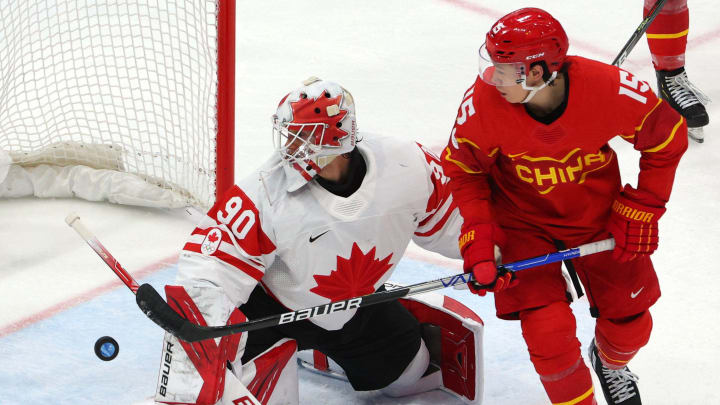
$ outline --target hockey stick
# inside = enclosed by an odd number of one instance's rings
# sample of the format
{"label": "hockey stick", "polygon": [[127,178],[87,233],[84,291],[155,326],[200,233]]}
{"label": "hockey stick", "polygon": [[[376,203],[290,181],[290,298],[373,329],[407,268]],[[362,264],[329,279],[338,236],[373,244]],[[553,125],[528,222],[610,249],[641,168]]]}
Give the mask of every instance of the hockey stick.
{"label": "hockey stick", "polygon": [[[362,296],[298,310],[269,316],[241,323],[224,326],[209,327],[196,325],[181,317],[171,308],[153,287],[148,284],[141,285],[137,292],[137,304],[145,314],[157,324],[180,339],[191,342],[224,336],[237,333],[265,328],[306,319],[339,311],[359,308],[448,287],[473,281],[472,273],[461,273],[439,279],[384,291],[369,294]],[[536,257],[502,265],[500,266],[512,272],[588,255],[614,249],[614,239],[607,239],[601,241],[585,244],[575,248],[563,250]]]}
{"label": "hockey stick", "polygon": [[[136,296],[137,305],[154,322],[170,333],[187,342],[195,342],[302,320],[343,310],[355,309],[473,281],[472,273],[461,273],[439,279],[374,293],[362,296],[266,317],[241,323],[222,326],[209,327],[193,324],[175,312],[152,286],[146,283],[139,286],[133,278],[81,222],[77,214],[69,214],[65,221],[79,234]],[[585,256],[614,249],[614,239],[606,239],[575,247],[498,266],[514,272],[542,265]]]}
{"label": "hockey stick", "polygon": [[[149,287],[156,294],[158,293],[148,284],[139,285],[134,279],[122,266],[107,250],[99,241],[84,225],[77,214],[71,213],[65,219],[66,223],[75,230],[110,268],[136,296],[137,301],[138,290],[143,287]],[[232,403],[252,405],[261,405],[260,401],[250,392],[246,386],[238,381],[231,386],[232,396],[238,398]],[[163,308],[163,310],[168,310],[179,318],[179,316],[165,303],[168,309]],[[148,313],[145,314],[157,323],[157,321]],[[198,339],[194,341],[205,340],[203,339]],[[167,330],[171,333],[173,331]],[[226,393],[228,391],[226,386]]]}
{"label": "hockey stick", "polygon": [[611,65],[617,66],[621,65],[653,21],[662,9],[666,0],[658,0],[650,10],[648,14],[639,25],[613,61]]}
{"label": "hockey stick", "polygon": [[65,218],[66,223],[75,230],[100,257],[135,295],[140,287],[134,279],[121,265],[107,250],[91,232],[81,223],[78,214],[72,213]]}

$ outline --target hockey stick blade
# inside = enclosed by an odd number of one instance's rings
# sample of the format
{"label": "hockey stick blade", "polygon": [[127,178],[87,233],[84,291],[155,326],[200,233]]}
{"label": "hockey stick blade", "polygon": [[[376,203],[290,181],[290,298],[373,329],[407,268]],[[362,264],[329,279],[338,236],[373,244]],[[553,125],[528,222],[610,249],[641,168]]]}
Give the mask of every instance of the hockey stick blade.
{"label": "hockey stick blade", "polygon": [[274,325],[264,324],[260,323],[262,319],[252,322],[224,326],[210,327],[194,324],[179,315],[162,297],[152,285],[144,283],[138,288],[136,296],[136,303],[143,313],[151,320],[166,331],[172,334],[178,338],[187,342],[195,342],[203,340],[225,336],[250,330],[260,329],[266,327]]}
{"label": "hockey stick blade", "polygon": [[[142,311],[152,320],[168,332],[185,341],[192,342],[275,326],[307,319],[317,316],[376,304],[473,281],[472,273],[461,273],[439,279],[374,293],[349,299],[269,316],[240,323],[223,326],[203,326],[194,324],[178,315],[162,298],[152,286],[144,283],[137,291],[137,302]],[[585,256],[614,249],[614,239],[607,239],[527,259],[501,265],[505,269],[514,272],[542,265]]]}
{"label": "hockey stick blade", "polygon": [[[170,306],[151,285],[147,284],[138,285],[136,281],[120,264],[90,231],[83,225],[78,214],[72,213],[66,217],[66,223],[76,231],[109,267],[126,285],[136,297],[136,303],[151,320],[180,339],[192,342],[203,340],[214,337],[219,337],[229,333],[219,334],[214,330],[204,331],[202,326],[195,325],[183,318],[177,313]],[[260,403],[245,386],[239,382],[232,385],[233,395],[244,404],[260,405]]]}
{"label": "hockey stick blade", "polygon": [[[205,338],[198,339],[193,333],[195,328],[188,329],[187,324],[192,324],[174,311],[170,306],[150,284],[145,283],[140,286],[136,293],[136,302],[138,306],[144,314],[159,326],[181,339],[190,342],[194,342],[200,340],[204,340]],[[198,325],[193,325],[199,327]]]}

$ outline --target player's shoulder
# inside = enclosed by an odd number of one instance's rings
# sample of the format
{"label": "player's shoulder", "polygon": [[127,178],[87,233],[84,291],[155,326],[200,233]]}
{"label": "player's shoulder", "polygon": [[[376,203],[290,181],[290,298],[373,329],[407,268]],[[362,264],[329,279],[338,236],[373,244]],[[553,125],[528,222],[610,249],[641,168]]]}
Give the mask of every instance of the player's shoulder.
{"label": "player's shoulder", "polygon": [[576,55],[571,55],[566,58],[565,63],[570,71],[579,71],[591,73],[610,72],[617,71],[617,67],[613,65],[600,61]]}
{"label": "player's shoulder", "polygon": [[487,83],[478,75],[471,86],[464,93],[456,115],[455,122],[450,137],[454,145],[462,143],[488,151],[494,148],[502,138],[502,131],[507,123],[517,120],[515,106],[503,99],[496,87]]}
{"label": "player's shoulder", "polygon": [[433,153],[422,145],[411,138],[399,136],[392,136],[373,134],[367,134],[363,138],[362,142],[358,144],[375,155],[379,164],[383,164],[388,161],[413,161],[419,163],[425,161],[424,156],[428,153]]}
{"label": "player's shoulder", "polygon": [[[368,190],[373,190],[374,195],[379,196],[373,203],[378,207],[382,205],[390,211],[412,207],[412,210],[424,208],[427,201],[428,187],[418,186],[427,184],[432,159],[426,156],[423,148],[420,144],[408,137],[398,135],[392,136],[381,136],[374,134],[365,137],[356,145],[367,163],[367,172],[362,186]],[[436,161],[436,167],[440,164]]]}
{"label": "player's shoulder", "polygon": [[591,97],[596,101],[595,106],[601,103],[604,107],[612,110],[627,109],[628,105],[632,107],[648,104],[652,107],[656,98],[649,83],[641,79],[629,71],[613,65],[577,56],[568,57],[568,72],[571,88],[581,89],[585,96],[579,98]]}
{"label": "player's shoulder", "polygon": [[391,136],[369,132],[360,132],[361,140],[358,144],[358,146],[376,155],[386,155],[391,156],[399,154],[404,154],[409,145],[413,144],[413,142],[406,138],[398,136]]}
{"label": "player's shoulder", "polygon": [[462,114],[464,109],[468,113],[468,108],[471,104],[476,110],[483,108],[487,105],[492,105],[494,98],[498,96],[498,93],[495,87],[489,84],[484,82],[480,76],[477,74],[471,85],[467,88],[463,94],[460,106],[460,114]]}
{"label": "player's shoulder", "polygon": [[274,201],[285,194],[287,180],[285,174],[280,165],[280,156],[272,156],[258,168],[239,179],[223,196],[223,201],[227,201],[234,197],[242,197],[245,201],[250,201],[261,211],[267,202]]}
{"label": "player's shoulder", "polygon": [[620,77],[619,72],[621,69],[616,66],[599,61],[579,56],[568,56],[566,60],[566,67],[571,83],[574,81],[581,81],[586,86],[596,87],[598,89],[606,89],[606,84],[614,82],[618,82]]}

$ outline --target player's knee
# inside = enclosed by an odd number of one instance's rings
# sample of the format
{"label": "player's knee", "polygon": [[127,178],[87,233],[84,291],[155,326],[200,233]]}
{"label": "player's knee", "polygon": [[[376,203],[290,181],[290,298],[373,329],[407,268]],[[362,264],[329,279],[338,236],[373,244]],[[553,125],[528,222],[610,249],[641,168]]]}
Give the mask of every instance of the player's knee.
{"label": "player's knee", "polygon": [[641,348],[648,343],[652,329],[652,318],[649,311],[647,310],[641,313],[628,317],[613,319],[598,318],[596,325],[596,344],[601,353],[601,358],[605,362],[613,363],[611,359],[621,359],[623,364],[630,360],[637,352]]}
{"label": "player's knee", "polygon": [[[676,14],[687,10],[687,0],[668,0],[663,6],[659,14]],[[644,0],[644,8],[648,10],[652,8],[655,4],[657,0]]]}
{"label": "player's knee", "polygon": [[564,302],[559,302],[530,310],[521,311],[520,317],[523,336],[527,344],[531,360],[539,375],[555,375],[566,371],[575,365],[581,356],[580,343],[576,336],[575,319],[568,304]]}

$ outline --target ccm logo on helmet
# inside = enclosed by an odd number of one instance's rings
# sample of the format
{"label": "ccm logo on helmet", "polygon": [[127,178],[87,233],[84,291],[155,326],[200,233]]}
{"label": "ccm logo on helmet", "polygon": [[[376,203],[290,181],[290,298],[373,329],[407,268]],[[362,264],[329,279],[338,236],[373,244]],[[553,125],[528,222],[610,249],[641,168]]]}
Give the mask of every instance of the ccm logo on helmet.
{"label": "ccm logo on helmet", "polygon": [[505,28],[504,24],[501,21],[500,23],[494,26],[491,31],[492,31],[493,34],[497,34],[501,29]]}
{"label": "ccm logo on helmet", "polygon": [[544,52],[533,55],[530,55],[525,58],[526,60],[530,60],[539,58],[543,56],[544,56]]}

